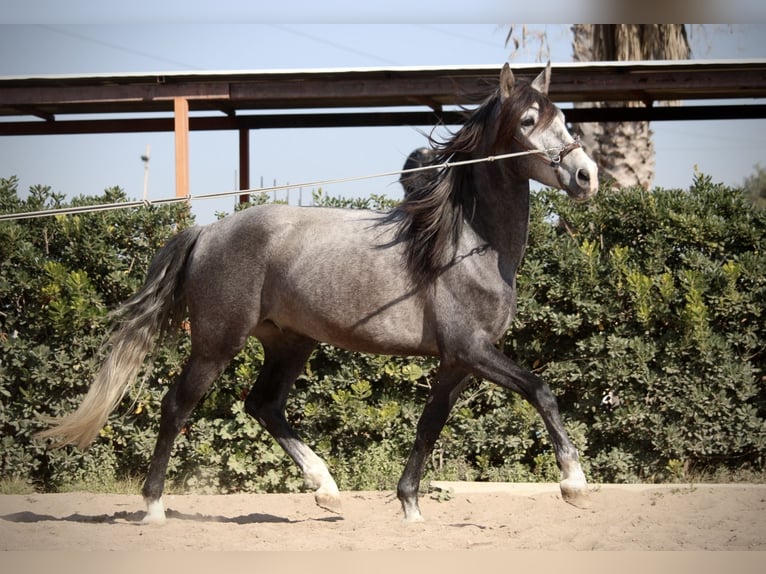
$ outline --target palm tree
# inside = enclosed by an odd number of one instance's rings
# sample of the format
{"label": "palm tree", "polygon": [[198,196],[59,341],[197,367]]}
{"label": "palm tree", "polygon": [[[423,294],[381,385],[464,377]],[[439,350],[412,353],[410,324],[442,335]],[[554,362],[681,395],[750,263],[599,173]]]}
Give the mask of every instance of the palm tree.
{"label": "palm tree", "polygon": [[[684,24],[576,24],[572,26],[574,61],[628,61],[666,59],[685,59],[690,57],[690,48]],[[617,187],[634,186],[638,185],[648,189],[652,187],[654,176],[655,156],[651,130],[648,122],[606,122],[602,123],[581,123],[572,130],[581,137],[584,145],[598,165],[602,181],[610,182]],[[605,102],[594,104],[599,107],[625,104],[621,102],[614,104]],[[632,102],[628,105],[640,106],[647,105],[642,102]]]}

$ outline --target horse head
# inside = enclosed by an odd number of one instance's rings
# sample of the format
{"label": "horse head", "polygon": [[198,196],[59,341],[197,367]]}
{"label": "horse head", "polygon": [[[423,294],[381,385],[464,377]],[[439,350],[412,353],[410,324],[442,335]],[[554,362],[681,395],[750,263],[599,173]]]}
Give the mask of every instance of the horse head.
{"label": "horse head", "polygon": [[550,63],[529,85],[517,85],[513,74],[508,64],[504,65],[500,75],[499,97],[501,102],[500,123],[496,143],[503,147],[496,152],[539,152],[520,157],[515,164],[516,172],[543,184],[566,191],[573,200],[585,200],[594,195],[598,188],[597,166],[568,131],[563,113],[548,97],[551,71]]}

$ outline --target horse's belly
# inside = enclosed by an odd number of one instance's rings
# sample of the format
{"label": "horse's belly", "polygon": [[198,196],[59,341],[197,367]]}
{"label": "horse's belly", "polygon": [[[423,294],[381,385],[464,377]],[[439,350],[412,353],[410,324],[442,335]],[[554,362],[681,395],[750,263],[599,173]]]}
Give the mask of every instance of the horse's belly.
{"label": "horse's belly", "polygon": [[400,355],[436,354],[436,348],[434,338],[425,322],[422,310],[412,296],[404,296],[383,300],[371,293],[357,292],[353,294],[341,290],[333,293],[326,292],[321,298],[305,299],[293,291],[292,295],[282,298],[283,304],[265,314],[264,318],[282,328],[302,334],[308,337],[353,351]]}

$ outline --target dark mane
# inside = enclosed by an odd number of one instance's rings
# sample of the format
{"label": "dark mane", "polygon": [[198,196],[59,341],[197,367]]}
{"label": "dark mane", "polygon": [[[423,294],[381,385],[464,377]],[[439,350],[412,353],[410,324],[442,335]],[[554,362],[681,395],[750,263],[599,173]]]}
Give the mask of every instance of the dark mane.
{"label": "dark mane", "polygon": [[[455,257],[456,244],[467,215],[474,209],[473,188],[475,164],[423,172],[422,184],[409,189],[404,199],[383,221],[396,225],[395,243],[406,242],[406,263],[415,284],[421,286],[432,282]],[[485,140],[495,131],[489,150],[490,154],[501,153],[510,149],[514,133],[524,111],[535,103],[539,106],[539,120],[535,129],[547,127],[555,117],[556,108],[545,95],[521,82],[514,90],[511,98],[500,104],[500,92],[497,88],[468,118],[463,126],[445,141],[430,140],[435,153],[431,163],[435,165],[466,160],[476,156]]]}

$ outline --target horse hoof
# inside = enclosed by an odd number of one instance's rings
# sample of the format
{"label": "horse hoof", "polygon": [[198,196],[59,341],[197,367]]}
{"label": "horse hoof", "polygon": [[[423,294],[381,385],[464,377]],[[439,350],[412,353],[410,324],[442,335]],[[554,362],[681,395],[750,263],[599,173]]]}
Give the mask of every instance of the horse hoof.
{"label": "horse hoof", "polygon": [[561,489],[562,497],[565,502],[581,509],[587,509],[591,507],[591,500],[587,490],[583,487],[572,488],[562,484]]}
{"label": "horse hoof", "polygon": [[141,521],[141,525],[159,525],[157,526],[163,525],[167,522],[165,516],[153,516],[147,513]]}
{"label": "horse hoof", "polygon": [[417,524],[425,522],[424,517],[419,513],[403,517],[403,523],[407,525],[413,524]]}
{"label": "horse hoof", "polygon": [[326,492],[315,492],[315,503],[320,507],[331,512],[338,514],[342,514],[342,507],[340,495]]}

